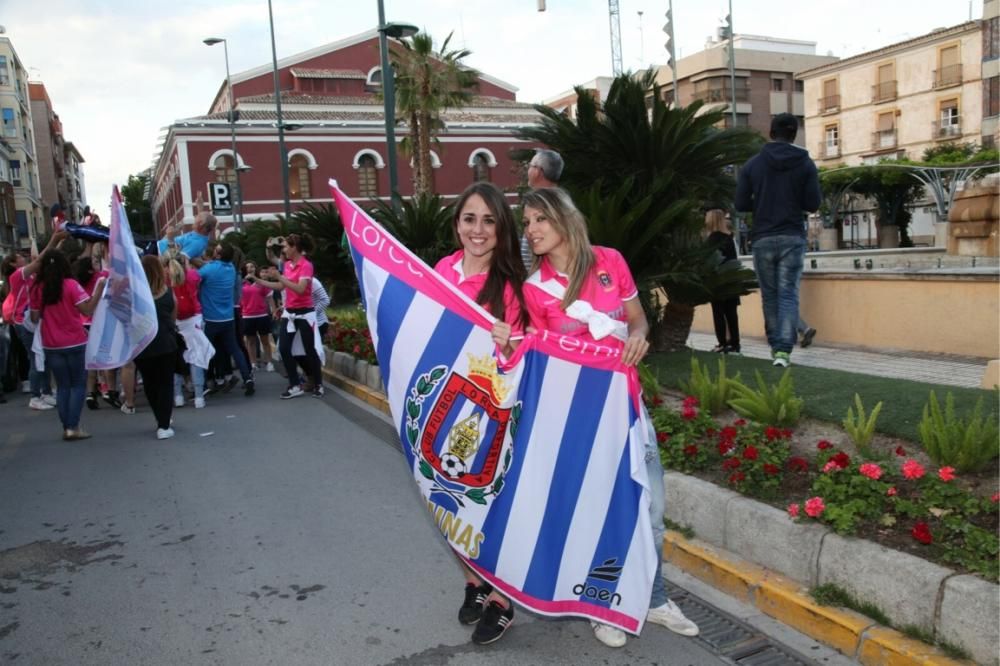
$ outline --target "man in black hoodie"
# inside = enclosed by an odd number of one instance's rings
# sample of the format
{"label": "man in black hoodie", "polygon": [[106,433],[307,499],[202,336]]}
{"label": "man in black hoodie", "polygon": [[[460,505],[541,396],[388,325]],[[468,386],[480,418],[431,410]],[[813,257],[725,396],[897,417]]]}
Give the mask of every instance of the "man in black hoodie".
{"label": "man in black hoodie", "polygon": [[750,234],[755,271],[760,287],[766,334],[772,351],[773,365],[787,368],[790,364],[790,354],[796,342],[796,325],[798,321],[799,287],[806,247],[805,211],[814,212],[819,208],[821,197],[817,170],[807,151],[793,144],[798,128],[798,120],[792,114],[782,113],[772,119],[770,134],[771,142],[745,164],[739,174],[735,202],[737,211],[754,213]]}

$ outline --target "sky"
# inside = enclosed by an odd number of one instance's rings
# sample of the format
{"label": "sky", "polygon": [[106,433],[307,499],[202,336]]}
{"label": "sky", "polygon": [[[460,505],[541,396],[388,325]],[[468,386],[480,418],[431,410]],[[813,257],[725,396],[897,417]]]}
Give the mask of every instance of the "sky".
{"label": "sky", "polygon": [[[105,218],[112,187],[150,166],[160,129],[178,119],[204,114],[226,76],[222,44],[208,48],[201,41],[210,36],[227,38],[232,74],[271,63],[267,0],[176,0],[151,3],[129,0],[0,0],[0,21],[32,80],[44,82],[66,136],[83,155],[87,202]],[[546,0],[546,12],[537,11],[538,0],[385,0],[387,21],[411,23],[427,30],[439,41],[453,31],[453,44],[473,51],[465,62],[485,73],[519,87],[518,100],[535,103],[599,76],[612,74],[608,3],[604,0]],[[732,0],[734,32],[817,42],[816,53],[847,57],[960,23],[982,15],[982,0],[919,2],[909,0],[809,0]],[[378,23],[377,0],[272,0],[277,53],[279,59],[373,29]],[[634,70],[665,62],[665,0],[619,0],[623,67]],[[728,12],[728,0],[672,0],[677,58],[700,51]]]}

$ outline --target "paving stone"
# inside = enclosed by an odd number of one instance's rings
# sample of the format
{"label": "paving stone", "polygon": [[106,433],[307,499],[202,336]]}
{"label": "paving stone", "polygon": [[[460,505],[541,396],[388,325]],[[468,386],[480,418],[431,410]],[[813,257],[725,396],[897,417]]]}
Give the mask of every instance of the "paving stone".
{"label": "paving stone", "polygon": [[866,540],[844,537],[831,533],[824,539],[820,553],[818,584],[832,583],[848,591],[857,599],[875,604],[899,626],[916,625],[928,631],[933,631],[937,594],[943,580],[952,573],[950,570],[909,554],[889,549]]}
{"label": "paving stone", "polygon": [[1000,626],[996,620],[1000,615],[1000,588],[996,585],[971,575],[959,575],[945,581],[940,613],[937,638],[962,646],[971,653],[977,663],[995,665],[1000,663]]}
{"label": "paving stone", "polygon": [[728,502],[740,497],[737,493],[719,487],[709,482],[677,472],[666,472],[664,480],[665,486],[665,513],[667,518],[680,525],[691,527],[699,539],[725,548],[725,534],[726,506]]}
{"label": "paving stone", "polygon": [[786,512],[748,498],[740,498],[727,503],[725,545],[726,549],[743,557],[813,587],[816,583],[818,556],[823,538],[828,530],[816,524],[800,524],[793,521]]}

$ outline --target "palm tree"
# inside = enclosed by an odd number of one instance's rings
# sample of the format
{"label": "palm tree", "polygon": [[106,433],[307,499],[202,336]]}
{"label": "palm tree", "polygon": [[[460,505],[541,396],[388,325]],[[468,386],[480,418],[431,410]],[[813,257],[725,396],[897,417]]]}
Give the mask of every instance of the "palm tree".
{"label": "palm tree", "polygon": [[[641,289],[653,331],[653,345],[663,351],[685,345],[696,305],[710,300],[746,294],[754,285],[752,272],[734,267],[720,270],[720,257],[701,240],[702,206],[730,201],[735,186],[731,165],[741,163],[756,152],[763,140],[747,128],[719,129],[715,126],[726,116],[722,110],[705,110],[700,102],[682,108],[670,108],[664,103],[652,70],[636,75],[625,74],[616,78],[603,105],[582,89],[577,87],[577,120],[573,120],[546,106],[534,107],[543,117],[541,122],[520,132],[520,137],[547,145],[561,154],[566,164],[559,184],[568,189],[588,221],[592,242],[617,248],[627,260]],[[667,302],[654,297],[665,293]]]}
{"label": "palm tree", "polygon": [[418,33],[407,40],[400,41],[404,49],[393,51],[393,65],[396,71],[396,99],[398,116],[407,120],[409,126],[408,149],[413,156],[414,168],[413,182],[415,195],[429,193],[432,189],[431,145],[437,132],[443,127],[440,116],[444,110],[468,104],[478,83],[478,72],[465,66],[461,61],[472,53],[466,49],[449,49],[452,33],[444,41],[439,50],[435,50],[434,39],[428,33]]}

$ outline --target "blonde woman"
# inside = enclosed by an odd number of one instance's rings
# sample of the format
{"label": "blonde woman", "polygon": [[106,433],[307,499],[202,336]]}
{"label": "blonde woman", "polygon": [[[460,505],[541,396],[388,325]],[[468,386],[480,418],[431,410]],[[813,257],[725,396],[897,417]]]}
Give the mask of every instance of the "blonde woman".
{"label": "blonde woman", "polygon": [[[184,340],[186,349],[183,353],[183,360],[188,364],[193,387],[195,409],[205,407],[205,376],[210,360],[214,354],[214,349],[205,335],[199,298],[199,273],[189,265],[187,257],[180,253],[167,256],[167,273],[177,306],[177,327]],[[174,373],[174,406],[181,407],[185,402],[183,392],[184,374]]]}
{"label": "blonde woman", "polygon": [[[739,297],[735,297],[711,302],[715,334],[718,344],[711,351],[719,353],[741,353],[738,315]],[[724,262],[737,261],[737,253],[730,222],[722,209],[711,209],[705,213],[705,225],[703,233],[706,237],[706,242],[719,250]]]}
{"label": "blonde woman", "polygon": [[159,258],[153,255],[147,255],[141,260],[154,300],[158,326],[156,336],[135,358],[136,369],[143,379],[143,388],[157,423],[156,439],[171,439],[175,433],[171,426],[173,374],[176,361],[177,348],[175,319],[176,303]]}

